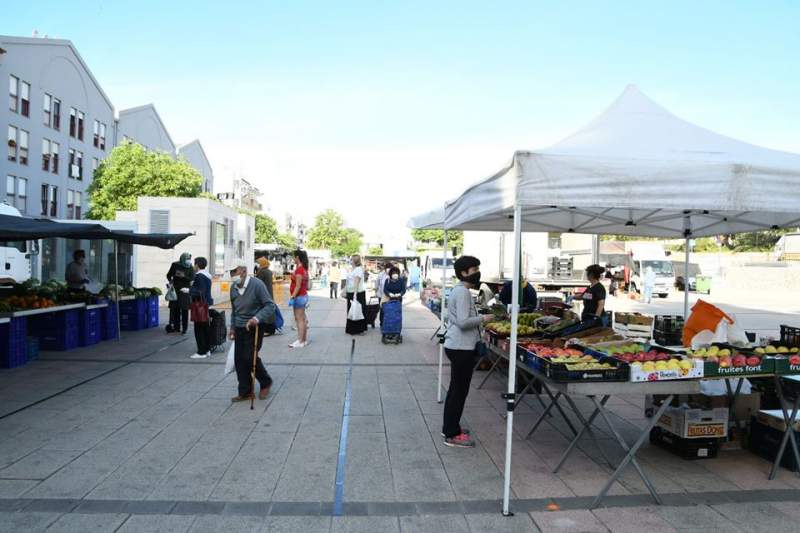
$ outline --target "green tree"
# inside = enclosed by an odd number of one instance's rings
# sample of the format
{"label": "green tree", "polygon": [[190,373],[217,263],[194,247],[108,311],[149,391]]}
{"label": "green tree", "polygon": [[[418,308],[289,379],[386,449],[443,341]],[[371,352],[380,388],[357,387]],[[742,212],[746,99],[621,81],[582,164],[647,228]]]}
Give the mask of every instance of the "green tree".
{"label": "green tree", "polygon": [[[420,229],[413,229],[411,232],[412,238],[416,241],[423,244],[435,244],[439,246],[444,246],[444,230],[440,230],[436,229],[432,230]],[[447,234],[448,236],[448,248],[456,247],[459,251],[463,249],[463,231],[450,230]]]}
{"label": "green tree", "polygon": [[362,245],[362,234],[357,230],[350,228],[345,228],[342,241],[341,241],[330,248],[334,257],[349,256],[359,253]]}
{"label": "green tree", "polygon": [[255,241],[259,243],[274,243],[279,242],[279,233],[276,221],[271,217],[267,215],[259,213],[253,214],[255,221]]}
{"label": "green tree", "polygon": [[199,197],[202,191],[203,177],[184,160],[175,160],[166,153],[151,151],[136,143],[127,142],[113,149],[111,153],[94,172],[94,178],[88,190],[90,207],[86,217],[97,220],[113,220],[118,210],[135,210],[137,206],[137,198],[141,196],[172,197]]}
{"label": "green tree", "polygon": [[362,234],[357,230],[345,227],[342,215],[331,209],[327,209],[316,216],[314,224],[308,234],[307,243],[309,248],[330,250],[334,256],[350,255],[358,253],[362,244]]}
{"label": "green tree", "polygon": [[383,247],[378,245],[374,246],[369,247],[368,251],[368,255],[375,255],[379,256],[383,255]]}
{"label": "green tree", "polygon": [[286,233],[280,233],[277,237],[277,243],[286,248],[296,248],[297,244],[297,239],[293,235]]}

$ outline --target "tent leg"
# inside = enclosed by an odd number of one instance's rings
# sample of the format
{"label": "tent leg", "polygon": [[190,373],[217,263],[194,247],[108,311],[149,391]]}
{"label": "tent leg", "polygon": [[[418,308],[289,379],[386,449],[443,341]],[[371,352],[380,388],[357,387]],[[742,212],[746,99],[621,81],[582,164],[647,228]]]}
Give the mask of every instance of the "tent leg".
{"label": "tent leg", "polygon": [[511,469],[513,430],[513,419],[516,393],[516,349],[518,333],[519,300],[521,285],[520,275],[521,265],[521,206],[516,202],[514,212],[514,256],[512,286],[511,329],[511,335],[509,345],[509,360],[508,387],[507,392],[504,396],[507,412],[505,460],[504,469],[504,485],[502,514],[507,517],[512,515],[509,508],[510,502]]}
{"label": "tent leg", "polygon": [[117,342],[121,342],[121,329],[120,306],[119,293],[118,286],[119,288],[118,267],[118,241],[114,239],[114,254],[115,262],[114,266],[115,278],[115,296],[116,304],[117,326]]}
{"label": "tent leg", "polygon": [[684,320],[687,320],[689,315],[689,266],[690,244],[690,239],[687,237],[685,240],[685,250],[684,273],[684,307],[683,312]]}
{"label": "tent leg", "polygon": [[[446,332],[445,322],[446,304],[446,284],[447,262],[447,252],[448,240],[447,231],[445,228],[444,233],[443,247],[444,245],[443,260],[442,287],[441,300],[441,325],[440,327],[443,333]],[[437,402],[442,404],[442,383],[443,361],[443,344],[440,344],[438,359],[438,371],[437,394]]]}

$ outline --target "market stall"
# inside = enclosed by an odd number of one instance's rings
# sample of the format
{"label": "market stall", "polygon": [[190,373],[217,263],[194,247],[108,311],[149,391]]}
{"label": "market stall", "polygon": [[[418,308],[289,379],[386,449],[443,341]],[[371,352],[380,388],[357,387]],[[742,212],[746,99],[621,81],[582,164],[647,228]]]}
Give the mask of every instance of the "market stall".
{"label": "market stall", "polygon": [[[85,291],[68,291],[64,283],[54,280],[41,284],[33,280],[10,286],[0,302],[0,318],[7,319],[6,323],[0,325],[0,346],[3,350],[3,366],[18,366],[27,362],[26,353],[38,351],[38,347],[55,350],[65,350],[119,337],[119,329],[139,329],[158,324],[158,289],[122,289],[117,283],[98,294],[91,294]],[[191,234],[141,234],[124,231],[113,231],[99,224],[89,223],[60,223],[52,220],[0,215],[0,241],[26,241],[46,238],[95,239],[106,239],[119,242],[166,248],[172,248]],[[132,315],[133,327],[123,327],[127,315]],[[33,335],[39,343],[34,349],[28,345]],[[133,301],[134,312],[126,311],[127,300]]]}
{"label": "market stall", "polygon": [[[515,249],[513,292],[519,294],[519,264],[522,230],[642,236],[685,239],[688,264],[690,238],[797,226],[800,222],[800,156],[755,146],[723,136],[681,120],[631,86],[600,116],[564,140],[544,150],[515,153],[510,164],[491,177],[476,184],[445,206],[444,228],[457,230],[514,231]],[[512,433],[515,401],[516,365],[509,365],[507,404],[507,426],[503,513],[509,514]],[[519,308],[513,299],[509,351],[517,349]],[[688,290],[684,302],[684,314],[688,315]]]}

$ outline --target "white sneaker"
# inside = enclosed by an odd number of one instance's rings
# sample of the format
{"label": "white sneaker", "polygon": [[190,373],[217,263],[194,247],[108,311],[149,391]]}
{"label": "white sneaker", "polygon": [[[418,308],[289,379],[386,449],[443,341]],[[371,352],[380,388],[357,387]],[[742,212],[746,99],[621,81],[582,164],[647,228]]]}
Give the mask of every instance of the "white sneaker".
{"label": "white sneaker", "polygon": [[288,345],[291,348],[295,348],[302,347],[304,344],[299,341],[300,340],[296,340]]}
{"label": "white sneaker", "polygon": [[196,353],[192,355],[189,357],[192,359],[204,359],[208,357],[208,354],[202,354]]}

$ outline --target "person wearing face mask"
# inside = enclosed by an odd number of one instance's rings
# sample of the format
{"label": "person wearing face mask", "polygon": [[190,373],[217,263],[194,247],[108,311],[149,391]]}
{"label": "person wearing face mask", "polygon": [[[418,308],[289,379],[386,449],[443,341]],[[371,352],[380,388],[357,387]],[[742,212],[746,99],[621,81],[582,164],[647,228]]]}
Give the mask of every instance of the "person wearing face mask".
{"label": "person wearing face mask", "polygon": [[[211,274],[207,271],[208,261],[203,257],[196,257],[194,261],[195,276],[190,291],[190,295],[193,301],[200,301],[207,308],[213,304],[213,299],[211,295],[212,279]],[[211,347],[211,329],[209,321],[194,321],[194,331],[197,348],[197,352],[189,357],[193,359],[204,359],[208,357]]]}
{"label": "person wearing face mask", "polygon": [[450,447],[469,448],[474,447],[475,443],[470,436],[469,432],[461,427],[460,422],[469,389],[480,340],[480,326],[493,319],[491,314],[479,316],[470,289],[478,289],[480,285],[480,261],[472,256],[463,256],[454,262],[455,273],[460,282],[453,288],[447,303],[448,325],[445,335],[444,350],[451,364],[450,382],[444,406],[442,433],[445,445]]}
{"label": "person wearing face mask", "polygon": [[383,291],[384,298],[387,300],[398,299],[402,300],[402,298],[406,291],[406,279],[400,276],[400,272],[399,268],[393,266],[389,269],[387,277],[384,282]]}
{"label": "person wearing face mask", "polygon": [[65,280],[69,290],[84,290],[86,284],[90,282],[88,275],[88,269],[85,264],[85,251],[80,249],[73,252],[73,261],[67,265],[65,276]]}
{"label": "person wearing face mask", "polygon": [[234,341],[234,359],[238,382],[238,395],[231,399],[233,403],[249,400],[254,394],[251,372],[253,367],[254,349],[256,353],[255,378],[260,384],[259,399],[266,399],[271,387],[272,379],[257,354],[261,348],[263,340],[261,325],[274,322],[277,308],[261,280],[248,275],[246,263],[240,260],[230,272],[232,280],[230,292],[231,309],[232,309],[229,339]]}
{"label": "person wearing face mask", "polygon": [[170,316],[169,323],[166,329],[168,333],[176,332],[180,331],[182,335],[187,333],[189,318],[189,309],[191,304],[190,289],[195,274],[191,259],[191,254],[187,253],[182,253],[179,260],[172,263],[166,277],[169,283],[173,286],[178,297],[178,300],[169,302]]}

